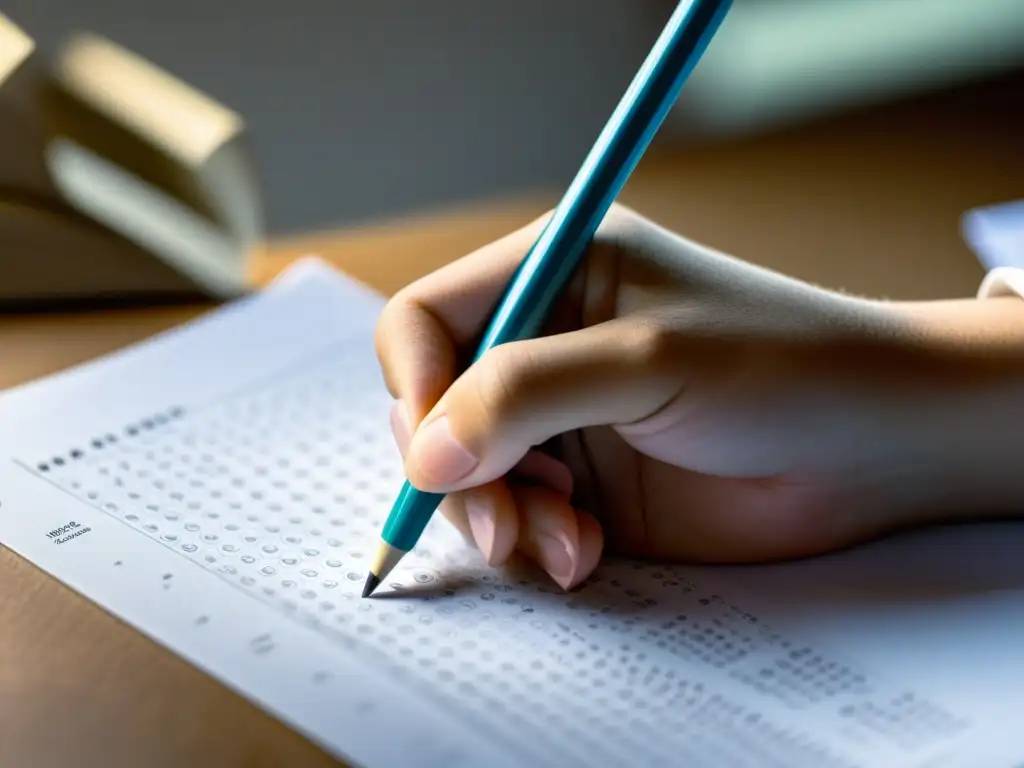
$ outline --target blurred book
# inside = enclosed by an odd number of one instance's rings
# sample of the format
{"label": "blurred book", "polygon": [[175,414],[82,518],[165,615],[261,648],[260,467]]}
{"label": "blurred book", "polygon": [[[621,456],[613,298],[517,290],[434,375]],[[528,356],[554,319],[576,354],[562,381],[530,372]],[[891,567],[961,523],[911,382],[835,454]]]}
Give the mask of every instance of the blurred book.
{"label": "blurred book", "polygon": [[116,300],[147,301],[201,297],[229,299],[247,291],[250,258],[261,237],[262,210],[258,179],[247,148],[243,121],[235,113],[137,55],[96,35],[78,34],[61,47],[52,62],[41,63],[29,36],[0,16],[0,33],[6,37],[0,61],[0,134],[16,151],[0,167],[0,304],[11,306]]}
{"label": "blurred book", "polygon": [[858,106],[877,103],[996,74],[1024,64],[1024,0],[769,0],[735,0],[731,13],[695,71],[672,119],[679,130],[726,134],[746,133],[814,118]]}
{"label": "blurred book", "polygon": [[56,193],[50,182],[43,158],[43,142],[36,99],[41,76],[35,42],[22,30],[0,13],[0,148],[0,189],[9,193],[52,201]]}

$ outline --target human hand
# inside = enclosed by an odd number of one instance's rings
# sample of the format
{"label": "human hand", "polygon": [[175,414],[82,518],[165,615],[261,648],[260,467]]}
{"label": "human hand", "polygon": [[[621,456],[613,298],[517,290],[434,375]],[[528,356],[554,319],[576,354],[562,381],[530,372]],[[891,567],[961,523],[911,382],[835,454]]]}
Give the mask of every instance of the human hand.
{"label": "human hand", "polygon": [[[865,300],[820,289],[701,247],[617,206],[605,219],[573,284],[541,338],[499,346],[458,376],[512,272],[541,232],[542,219],[406,287],[388,303],[377,329],[377,350],[390,391],[397,400],[391,422],[411,483],[422,490],[449,493],[440,509],[497,567],[518,549],[569,590],[592,572],[605,549],[627,555],[710,562],[754,562],[815,554],[865,540],[892,529],[952,514],[985,482],[992,488],[992,457],[982,458],[977,439],[957,452],[956,440],[969,441],[992,410],[978,405],[1019,369],[1021,333],[992,335],[992,318],[981,316],[977,301],[901,304]],[[1024,303],[1014,300],[985,308],[1024,327]],[[1022,497],[1012,483],[992,506]],[[1019,386],[1000,408],[1020,405]]]}

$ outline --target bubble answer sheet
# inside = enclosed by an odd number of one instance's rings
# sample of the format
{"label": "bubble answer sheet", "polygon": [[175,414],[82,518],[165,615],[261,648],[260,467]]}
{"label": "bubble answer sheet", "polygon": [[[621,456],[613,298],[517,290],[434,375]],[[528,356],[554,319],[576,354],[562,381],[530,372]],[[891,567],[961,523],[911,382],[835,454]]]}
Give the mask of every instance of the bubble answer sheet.
{"label": "bubble answer sheet", "polygon": [[527,566],[491,571],[440,515],[373,600],[358,597],[382,523],[402,482],[401,464],[387,426],[390,403],[373,350],[373,330],[383,299],[316,259],[305,259],[261,292],[137,346],[0,395],[0,542],[351,764],[368,768],[632,766],[835,768],[1014,767],[1024,764],[1024,531],[1017,524],[922,533],[807,562],[748,569],[689,568],[610,560],[578,590],[566,595]]}

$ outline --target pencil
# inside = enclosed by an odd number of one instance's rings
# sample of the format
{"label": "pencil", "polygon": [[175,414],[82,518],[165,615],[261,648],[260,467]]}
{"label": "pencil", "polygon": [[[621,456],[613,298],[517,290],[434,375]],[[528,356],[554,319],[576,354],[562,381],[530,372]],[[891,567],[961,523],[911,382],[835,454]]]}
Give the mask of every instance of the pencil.
{"label": "pencil", "polygon": [[[503,343],[530,338],[539,331],[550,310],[570,280],[596,230],[664,120],[683,85],[721,25],[732,0],[684,0],[679,3],[583,163],[552,216],[512,278],[477,349],[475,360],[488,350]],[[417,490],[406,480],[384,525],[378,550],[364,585],[362,597],[369,597],[416,543],[445,495]]]}

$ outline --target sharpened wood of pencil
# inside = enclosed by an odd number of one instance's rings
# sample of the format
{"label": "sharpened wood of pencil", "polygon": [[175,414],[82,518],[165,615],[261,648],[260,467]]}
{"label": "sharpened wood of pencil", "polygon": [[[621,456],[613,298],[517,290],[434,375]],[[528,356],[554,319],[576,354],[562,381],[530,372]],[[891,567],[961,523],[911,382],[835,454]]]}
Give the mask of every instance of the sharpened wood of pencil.
{"label": "sharpened wood of pencil", "polygon": [[406,554],[406,552],[395,547],[382,540],[379,546],[365,583],[362,595],[365,598],[370,596]]}

